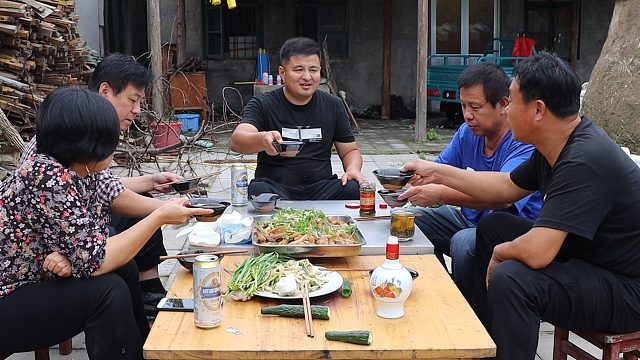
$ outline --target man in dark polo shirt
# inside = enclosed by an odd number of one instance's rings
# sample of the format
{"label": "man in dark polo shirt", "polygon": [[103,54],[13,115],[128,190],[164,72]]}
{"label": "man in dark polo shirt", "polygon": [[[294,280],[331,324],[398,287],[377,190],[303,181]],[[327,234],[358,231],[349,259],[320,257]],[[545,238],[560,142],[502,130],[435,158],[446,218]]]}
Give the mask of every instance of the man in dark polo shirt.
{"label": "man in dark polo shirt", "polygon": [[[286,41],[281,48],[279,72],[284,81],[284,87],[269,93],[255,96],[245,107],[241,121],[232,134],[230,144],[231,150],[246,154],[258,153],[258,163],[254,179],[249,186],[249,194],[275,193],[288,200],[327,199],[359,199],[359,183],[365,180],[361,172],[362,157],[351,129],[344,105],[338,97],[317,90],[320,79],[320,48],[316,42],[307,38],[294,38]],[[272,143],[284,140],[301,140],[306,143],[296,156],[281,156]],[[341,178],[334,174],[331,165],[331,150],[334,145],[342,162],[344,173]]]}

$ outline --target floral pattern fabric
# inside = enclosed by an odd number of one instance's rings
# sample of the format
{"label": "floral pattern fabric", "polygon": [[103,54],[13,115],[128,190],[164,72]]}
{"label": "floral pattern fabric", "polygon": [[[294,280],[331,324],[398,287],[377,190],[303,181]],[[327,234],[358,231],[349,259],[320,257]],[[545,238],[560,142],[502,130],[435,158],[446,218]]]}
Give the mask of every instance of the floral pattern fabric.
{"label": "floral pattern fabric", "polygon": [[[98,197],[100,197],[102,202],[109,202],[109,199],[114,198],[125,190],[125,187],[119,177],[114,174],[110,169],[105,169],[99,173],[99,179],[96,191]],[[23,163],[33,156],[37,153],[37,143],[35,135],[28,144],[20,159],[20,163]]]}
{"label": "floral pattern fabric", "polygon": [[105,249],[108,232],[107,224],[110,219],[109,212],[113,199],[121,193],[115,192],[101,196],[97,191],[100,185],[101,173],[81,177],[72,170],[63,166],[49,156],[42,154],[36,154],[25,161],[0,184],[0,297],[7,295],[22,285],[45,280],[54,275],[42,268],[47,255],[55,251],[68,257],[71,264],[73,277],[85,278],[100,267],[105,255]]}

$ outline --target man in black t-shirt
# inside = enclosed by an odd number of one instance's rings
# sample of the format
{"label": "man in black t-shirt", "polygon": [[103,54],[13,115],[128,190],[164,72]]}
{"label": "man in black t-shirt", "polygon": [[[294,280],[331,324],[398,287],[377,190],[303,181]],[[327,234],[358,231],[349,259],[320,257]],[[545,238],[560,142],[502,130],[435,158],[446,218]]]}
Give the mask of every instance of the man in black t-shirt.
{"label": "man in black t-shirt", "polygon": [[[231,150],[246,154],[258,153],[258,164],[254,179],[249,186],[249,194],[275,193],[289,200],[359,199],[359,183],[365,180],[361,172],[362,157],[352,132],[346,112],[340,98],[318,90],[320,78],[320,48],[316,42],[307,38],[294,38],[286,41],[280,51],[279,73],[284,81],[284,87],[269,93],[255,96],[246,106],[240,123],[233,132],[230,142]],[[305,144],[299,153],[292,157],[280,155],[272,143],[285,140],[303,140]],[[343,165],[344,174],[340,179],[331,171],[331,147],[334,145]]]}
{"label": "man in black t-shirt", "polygon": [[503,213],[490,214],[480,221],[477,228],[476,253],[477,266],[473,294],[478,303],[473,307],[497,345],[497,359],[535,359],[540,319],[556,326],[575,330],[623,333],[640,330],[640,229],[636,222],[640,215],[640,168],[599,128],[587,118],[578,116],[580,82],[574,70],[558,57],[544,52],[519,63],[514,70],[507,112],[514,137],[520,141],[533,144],[536,149],[530,158],[510,173],[472,172],[424,161],[416,161],[406,164],[403,170],[413,170],[417,173],[414,183],[441,183],[475,197],[503,202],[512,202],[537,190],[541,192],[544,201],[539,217],[534,221]]}

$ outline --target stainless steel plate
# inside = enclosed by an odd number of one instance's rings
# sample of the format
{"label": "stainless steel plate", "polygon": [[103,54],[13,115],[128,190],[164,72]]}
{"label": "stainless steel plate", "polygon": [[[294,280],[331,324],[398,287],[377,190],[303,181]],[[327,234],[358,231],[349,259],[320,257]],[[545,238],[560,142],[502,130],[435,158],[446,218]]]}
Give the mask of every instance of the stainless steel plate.
{"label": "stainless steel plate", "polygon": [[341,220],[351,224],[356,224],[354,236],[361,242],[354,244],[322,244],[294,245],[260,244],[257,239],[255,228],[256,224],[262,224],[267,223],[271,220],[271,215],[259,215],[254,217],[252,233],[252,243],[258,248],[260,252],[275,252],[293,257],[342,257],[355,256],[359,255],[361,248],[366,242],[363,236],[352,217],[347,215],[327,215],[327,217],[333,220]]}

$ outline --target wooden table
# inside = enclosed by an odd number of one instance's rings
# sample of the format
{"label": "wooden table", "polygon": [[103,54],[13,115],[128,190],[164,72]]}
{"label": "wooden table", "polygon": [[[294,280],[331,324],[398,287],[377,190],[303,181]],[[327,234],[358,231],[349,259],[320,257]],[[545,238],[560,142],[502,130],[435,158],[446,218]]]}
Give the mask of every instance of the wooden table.
{"label": "wooden table", "polygon": [[[144,354],[147,359],[403,359],[413,358],[436,359],[482,358],[495,355],[496,346],[434,255],[412,255],[399,258],[403,264],[418,271],[420,275],[414,282],[412,292],[405,304],[405,316],[399,319],[382,319],[375,314],[375,302],[369,290],[369,275],[367,271],[340,271],[343,277],[353,281],[353,295],[348,298],[341,297],[338,292],[311,299],[312,304],[330,306],[331,320],[314,320],[315,338],[306,337],[304,319],[284,318],[260,315],[260,307],[280,304],[281,301],[256,297],[244,303],[226,299],[223,306],[222,325],[212,329],[199,329],[193,324],[193,313],[159,312],[144,347]],[[367,329],[372,331],[373,343],[366,346],[325,340],[324,335],[325,330],[350,330]],[[379,265],[384,259],[380,256],[360,256],[338,259],[319,259],[313,262],[330,267],[347,267],[351,269],[368,269]],[[187,270],[181,268],[169,292],[169,297],[192,297],[192,276]],[[223,261],[223,268],[233,270],[245,257],[226,256]],[[227,331],[228,326],[243,332],[237,335]],[[302,304],[300,300],[291,300],[286,303]]]}

